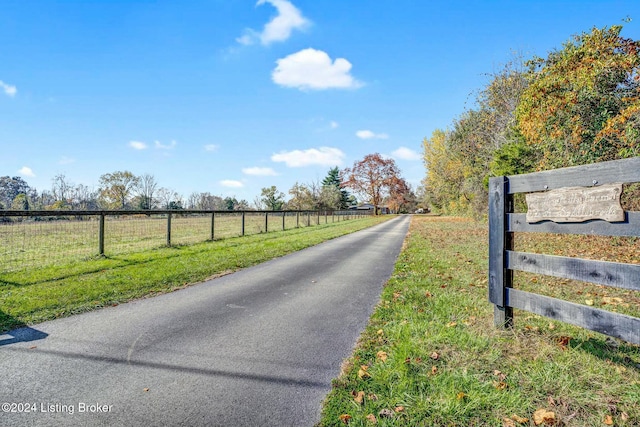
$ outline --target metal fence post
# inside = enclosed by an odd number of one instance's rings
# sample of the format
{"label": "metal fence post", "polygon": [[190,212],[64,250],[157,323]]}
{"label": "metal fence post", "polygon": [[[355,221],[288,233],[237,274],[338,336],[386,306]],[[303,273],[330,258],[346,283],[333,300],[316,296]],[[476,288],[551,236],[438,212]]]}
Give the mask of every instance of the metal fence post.
{"label": "metal fence post", "polygon": [[282,215],[282,231],[285,231],[285,222],[286,214],[283,210]]}
{"label": "metal fence post", "polygon": [[296,211],[296,228],[299,228],[299,211]]}
{"label": "metal fence post", "polygon": [[242,214],[241,225],[241,236],[244,236],[245,234],[245,213],[243,210]]}
{"label": "metal fence post", "polygon": [[269,232],[268,231],[268,212],[265,212],[265,233]]}

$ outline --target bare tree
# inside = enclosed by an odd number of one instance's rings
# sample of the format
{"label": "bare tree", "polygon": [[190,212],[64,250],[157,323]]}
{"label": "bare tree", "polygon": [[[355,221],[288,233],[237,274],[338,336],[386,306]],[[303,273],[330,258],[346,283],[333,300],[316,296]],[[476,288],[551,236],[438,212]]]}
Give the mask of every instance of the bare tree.
{"label": "bare tree", "polygon": [[64,174],[57,174],[52,180],[52,193],[55,201],[60,202],[63,207],[72,203],[72,199],[73,185],[69,182]]}
{"label": "bare tree", "polygon": [[135,190],[139,198],[139,209],[154,209],[156,205],[156,201],[154,197],[156,193],[158,187],[158,183],[153,175],[147,173],[139,177],[139,180],[136,186]]}

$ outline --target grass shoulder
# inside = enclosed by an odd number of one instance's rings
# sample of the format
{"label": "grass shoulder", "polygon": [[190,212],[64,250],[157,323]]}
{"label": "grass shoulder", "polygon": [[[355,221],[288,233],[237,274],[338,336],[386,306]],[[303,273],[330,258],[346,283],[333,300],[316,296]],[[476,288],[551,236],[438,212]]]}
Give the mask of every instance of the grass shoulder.
{"label": "grass shoulder", "polygon": [[[460,218],[416,216],[392,276],[384,289],[379,303],[352,356],[346,361],[324,405],[320,426],[519,426],[540,425],[585,426],[640,426],[640,347],[609,339],[599,334],[517,310],[514,329],[506,331],[493,328],[493,308],[487,298],[487,225]],[[534,286],[551,296],[578,301],[596,292],[577,283],[524,276],[516,286]],[[640,317],[640,301],[622,291],[599,287],[593,299],[597,301],[625,301],[612,309]],[[547,249],[558,248],[559,243],[552,239],[545,243]],[[565,238],[562,242],[567,253],[571,246]],[[627,246],[620,253],[629,253]]]}

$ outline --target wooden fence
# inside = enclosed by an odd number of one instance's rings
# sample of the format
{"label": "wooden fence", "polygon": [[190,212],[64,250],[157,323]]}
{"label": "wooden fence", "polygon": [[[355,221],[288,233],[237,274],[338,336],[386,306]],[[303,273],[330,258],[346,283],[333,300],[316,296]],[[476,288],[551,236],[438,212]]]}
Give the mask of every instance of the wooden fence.
{"label": "wooden fence", "polygon": [[0,211],[0,273],[28,268],[36,268],[55,263],[62,259],[66,261],[81,260],[96,256],[109,256],[137,252],[165,246],[191,244],[210,240],[304,227],[364,217],[366,212],[349,210],[339,211],[239,211],[177,210],[101,211]]}
{"label": "wooden fence", "polygon": [[[622,183],[640,183],[640,157],[514,176],[490,178],[489,187],[489,301],[494,304],[494,321],[497,327],[511,327],[513,323],[513,307],[625,340],[640,345],[640,318],[633,317],[512,288],[514,270],[588,282],[607,286],[640,291],[640,265],[520,252],[514,250],[513,233],[524,232],[612,236],[640,236],[640,212],[623,212],[619,204]],[[528,213],[514,213],[514,194],[540,192],[527,199]]]}

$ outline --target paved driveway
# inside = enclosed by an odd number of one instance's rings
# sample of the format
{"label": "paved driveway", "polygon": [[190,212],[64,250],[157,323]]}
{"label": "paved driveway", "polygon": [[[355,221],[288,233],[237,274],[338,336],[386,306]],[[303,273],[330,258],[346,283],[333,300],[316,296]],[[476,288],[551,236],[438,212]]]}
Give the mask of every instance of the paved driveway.
{"label": "paved driveway", "polygon": [[330,389],[331,379],[338,375],[341,363],[351,352],[378,299],[382,286],[389,277],[407,231],[410,218],[405,216],[242,271],[168,294],[45,323],[0,335],[0,402],[14,403],[9,408],[24,413],[6,412],[6,403],[0,413],[0,426],[85,426],[102,425],[133,426],[311,426],[319,420],[321,402]]}

